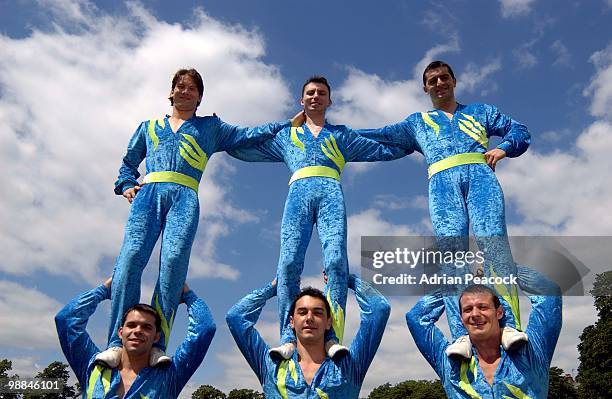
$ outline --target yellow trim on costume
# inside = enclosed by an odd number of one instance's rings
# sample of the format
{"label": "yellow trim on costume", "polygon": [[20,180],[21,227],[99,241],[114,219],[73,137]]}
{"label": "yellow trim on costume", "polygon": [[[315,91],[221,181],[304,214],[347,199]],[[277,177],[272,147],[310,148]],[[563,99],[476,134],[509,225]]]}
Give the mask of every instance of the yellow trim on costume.
{"label": "yellow trim on costume", "polygon": [[180,142],[181,146],[179,149],[180,154],[189,164],[191,166],[198,170],[203,171],[207,163],[208,159],[207,155],[199,145],[193,136],[186,134],[181,135],[190,143],[188,144],[183,141]]}
{"label": "yellow trim on costume", "polygon": [[332,315],[332,326],[337,338],[339,343],[341,344],[343,340],[344,329],[345,325],[345,318],[344,311],[338,303],[335,307],[331,299],[330,292],[329,290],[327,293],[327,300],[330,306],[331,311]]}
{"label": "yellow trim on costume", "polygon": [[278,391],[282,398],[288,399],[286,388],[286,380],[289,360],[285,360],[280,363],[279,368],[277,374],[277,383],[276,383]]}
{"label": "yellow trim on costume", "polygon": [[320,399],[329,399],[329,396],[323,391],[319,388],[316,388],[316,392],[318,395]]}
{"label": "yellow trim on costume", "polygon": [[437,173],[450,168],[461,165],[467,164],[471,164],[486,163],[483,153],[464,153],[462,154],[457,154],[446,158],[436,162],[432,164],[428,167],[428,178],[431,179],[431,177]]}
{"label": "yellow trim on costume", "polygon": [[98,377],[102,376],[101,380],[103,387],[103,392],[105,397],[110,388],[112,372],[112,370],[101,365],[96,365],[93,370],[88,381],[87,389],[86,394],[87,399],[92,399],[93,394],[96,384]]}
{"label": "yellow trim on costume", "polygon": [[[511,285],[511,293],[508,289],[506,285],[500,283],[494,285],[496,290],[509,305],[514,319],[517,330],[521,330],[520,309],[519,305],[518,290],[515,285]],[[494,270],[491,264],[490,269],[491,274],[494,278],[498,277]]]}
{"label": "yellow trim on costume", "polygon": [[469,362],[465,361],[461,362],[459,387],[465,392],[473,399],[483,399],[474,389],[469,381],[468,374],[468,369],[473,374],[473,378],[475,381],[477,374],[476,361],[474,356],[472,356]]}
{"label": "yellow trim on costume", "polygon": [[327,157],[333,161],[341,172],[342,172],[346,162],[343,155],[339,149],[336,142],[334,136],[330,134],[330,139],[325,138],[325,147],[322,143],[321,148],[323,152]]}
{"label": "yellow trim on costume", "polygon": [[460,130],[461,130],[472,138],[486,149],[488,145],[488,140],[486,130],[473,116],[467,114],[461,113],[466,119],[459,119],[458,122]]}
{"label": "yellow trim on costume", "polygon": [[[505,382],[504,383],[510,392],[518,399],[532,399],[528,395],[524,393],[521,389],[515,386]],[[508,398],[511,399],[515,399],[513,398]]]}
{"label": "yellow trim on costume", "polygon": [[439,131],[440,129],[439,125],[435,122],[433,120],[429,114],[425,112],[421,112],[421,115],[425,123],[431,127],[432,127],[436,135],[439,135]]}
{"label": "yellow trim on costume", "polygon": [[140,398],[143,399],[149,399],[149,398],[141,393],[140,394]]}
{"label": "yellow trim on costume", "polygon": [[291,127],[290,130],[290,137],[293,144],[297,147],[304,153],[305,147],[303,143],[299,138],[297,134],[300,133],[300,134],[304,134],[304,129],[301,127]]}
{"label": "yellow trim on costume", "polygon": [[159,303],[159,295],[155,295],[155,308],[159,315],[161,319],[161,327],[164,334],[165,347],[167,347],[169,340],[170,334],[173,324],[175,313],[173,309],[169,322],[166,318],[163,312]]}
{"label": "yellow trim on costume", "polygon": [[153,172],[149,173],[144,177],[143,184],[161,182],[165,182],[174,183],[188,187],[192,189],[197,192],[198,191],[199,183],[197,180],[192,177],[178,172],[168,171],[163,171],[161,172]]}
{"label": "yellow trim on costume", "polygon": [[157,123],[162,129],[165,128],[165,122],[163,118],[161,119],[156,119],[158,120],[153,119],[149,120],[148,124],[148,128],[147,130],[150,138],[153,143],[154,150],[156,150],[158,146],[159,142],[159,139],[155,131],[155,124]]}
{"label": "yellow trim on costume", "polygon": [[336,169],[326,166],[307,166],[299,169],[293,173],[288,184],[291,185],[294,181],[305,178],[312,177],[325,177],[332,178],[336,180],[340,181],[340,173]]}

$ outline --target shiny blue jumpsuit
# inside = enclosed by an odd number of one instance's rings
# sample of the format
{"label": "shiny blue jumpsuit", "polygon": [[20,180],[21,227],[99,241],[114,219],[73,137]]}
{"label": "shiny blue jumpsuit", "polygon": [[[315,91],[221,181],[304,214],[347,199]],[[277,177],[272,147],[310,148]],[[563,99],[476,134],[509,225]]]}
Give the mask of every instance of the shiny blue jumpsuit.
{"label": "shiny blue jumpsuit", "polygon": [[[478,362],[476,348],[472,348],[473,357],[469,360],[456,360],[450,358],[444,353],[449,344],[443,333],[434,325],[445,310],[445,304],[441,295],[437,294],[425,296],[406,314],[406,319],[413,338],[418,348],[440,378],[448,398],[486,399],[491,398],[546,399],[548,392],[549,367],[560,332],[562,321],[562,296],[558,286],[532,269],[518,267],[518,281],[521,289],[534,295],[529,295],[532,307],[526,332],[530,340],[519,349],[507,352],[500,346],[501,358],[495,373],[492,385],[488,383]],[[457,317],[456,315],[447,313],[447,317]],[[453,323],[462,323],[459,317]]]}
{"label": "shiny blue jumpsuit", "polygon": [[[530,135],[526,127],[500,112],[495,106],[477,103],[467,105],[459,104],[451,120],[442,110],[414,113],[401,122],[378,129],[359,130],[358,133],[381,142],[395,144],[409,152],[416,151],[424,155],[429,174],[429,210],[434,232],[438,240],[438,246],[441,251],[466,251],[468,247],[469,228],[471,224],[480,251],[484,253],[484,271],[486,276],[496,275],[505,276],[517,274],[507,237],[503,191],[492,170],[485,162],[483,154],[487,151],[490,136],[502,136],[501,143],[496,147],[505,151],[507,157],[517,157],[526,151],[530,143]],[[520,316],[517,290],[515,286],[500,285],[495,287],[505,308],[505,325],[520,329]],[[452,290],[447,292],[446,305],[447,313],[459,313],[456,295],[463,287],[448,288]],[[453,339],[468,333],[461,323],[449,323]],[[451,265],[444,265],[443,272],[448,275],[462,275],[465,273]]]}
{"label": "shiny blue jumpsuit", "polygon": [[333,330],[327,338],[336,338],[341,344],[343,336],[347,290],[348,262],[346,245],[347,235],[347,224],[344,197],[339,179],[346,162],[392,160],[405,155],[406,151],[391,145],[384,145],[359,135],[346,126],[326,124],[316,138],[306,126],[285,128],[274,137],[255,146],[227,152],[232,156],[245,161],[284,162],[292,174],[281,226],[281,246],[277,273],[281,343],[295,342],[295,336],[289,324],[289,308],[300,290],[300,278],[304,265],[305,254],[312,235],[313,224],[316,224],[323,251],[324,267],[328,280],[326,295],[332,309],[333,321]]}
{"label": "shiny blue jumpsuit", "polygon": [[[96,288],[79,295],[64,307],[57,315],[55,320],[61,347],[81,386],[83,399],[119,399],[116,392],[121,380],[118,368],[108,368],[95,364],[95,357],[100,351],[93,342],[86,330],[87,321],[95,311],[98,304],[105,299],[110,299],[110,291],[103,284]],[[124,394],[123,399],[167,399],[176,398],[203,360],[214,335],[216,328],[210,311],[204,301],[198,298],[191,290],[182,294],[182,299],[186,303],[189,316],[189,324],[186,338],[177,349],[169,367],[146,367],[140,371],[129,390]]]}
{"label": "shiny blue jumpsuit", "polygon": [[111,319],[108,336],[108,347],[121,346],[117,333],[124,312],[140,300],[141,276],[161,233],[161,241],[159,275],[151,305],[158,310],[162,319],[162,336],[158,346],[165,351],[168,342],[175,314],[186,277],[191,249],[198,225],[199,215],[198,186],[207,162],[214,153],[254,144],[262,140],[273,137],[275,133],[291,123],[273,123],[255,128],[243,128],[226,124],[215,116],[198,117],[194,116],[182,124],[176,133],[172,131],[167,118],[142,122],[131,139],[115,185],[115,193],[121,195],[124,191],[137,185],[139,176],[138,166],[146,156],[146,170],[145,183],[134,199],[126,225],[123,245],[113,273]]}
{"label": "shiny blue jumpsuit", "polygon": [[249,294],[230,309],[226,317],[229,328],[240,350],[257,376],[261,384],[266,398],[299,399],[334,399],[357,398],[367,371],[380,344],[390,312],[390,306],[386,299],[375,289],[355,276],[351,274],[348,279],[349,287],[354,290],[360,308],[361,318],[360,327],[351,344],[348,355],[333,358],[327,357],[316,372],[310,385],[305,381],[298,359],[298,350],[294,351],[292,359],[280,361],[271,357],[268,353],[269,348],[255,328],[256,323],[267,300],[276,295],[276,287],[270,284]]}

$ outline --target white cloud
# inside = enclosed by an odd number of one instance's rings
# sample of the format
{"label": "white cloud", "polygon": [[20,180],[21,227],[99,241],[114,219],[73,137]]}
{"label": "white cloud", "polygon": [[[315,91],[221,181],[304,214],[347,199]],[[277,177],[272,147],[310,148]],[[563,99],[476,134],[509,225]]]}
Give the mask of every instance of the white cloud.
{"label": "white cloud", "polygon": [[533,40],[523,44],[512,52],[517,61],[519,68],[527,69],[533,67],[538,64],[539,61],[533,51],[533,46],[537,43],[538,39]]}
{"label": "white cloud", "polygon": [[553,61],[553,65],[558,66],[570,66],[571,60],[571,55],[566,45],[560,40],[556,40],[551,46],[551,49],[556,56],[555,60]]}
{"label": "white cloud", "polygon": [[[265,53],[264,41],[259,34],[236,25],[224,25],[198,10],[189,25],[171,24],[158,20],[138,3],[128,3],[128,13],[113,16],[99,12],[90,2],[65,0],[61,2],[39,2],[52,17],[49,31],[34,30],[29,37],[17,40],[0,34],[0,44],[4,55],[0,61],[0,165],[3,170],[4,194],[0,200],[1,239],[6,255],[0,266],[1,272],[27,275],[41,269],[53,274],[63,274],[94,283],[112,271],[108,261],[118,255],[129,205],[112,193],[112,186],[129,138],[139,122],[168,111],[167,95],[173,71],[183,66],[195,66],[205,77],[205,95],[199,114],[217,113],[227,122],[248,125],[285,118],[291,101],[287,86],[276,67],[264,64],[260,59]],[[221,157],[209,163],[200,191],[202,222],[193,248],[192,275],[236,278],[238,271],[216,259],[214,250],[219,239],[230,232],[231,225],[256,221],[255,216],[232,205],[228,198],[230,187],[223,178],[235,172]],[[261,91],[274,101],[261,101]]]}
{"label": "white cloud", "polygon": [[464,90],[469,93],[475,92],[477,89],[482,88],[480,94],[484,95],[497,90],[497,86],[496,82],[488,82],[487,77],[501,69],[501,59],[497,57],[490,60],[492,61],[483,65],[472,63],[468,64],[458,78],[458,88],[460,92]]}
{"label": "white cloud", "polygon": [[[54,317],[62,305],[54,299],[32,288],[28,288],[16,283],[0,279],[0,326],[0,342],[16,344],[22,349],[32,349],[53,348],[57,347],[57,336],[55,330]],[[23,369],[31,366],[33,362],[25,362],[21,368]],[[20,367],[18,363],[13,365],[15,370]],[[29,368],[29,372],[23,375],[31,375],[32,368]]]}
{"label": "white cloud", "polygon": [[503,18],[522,16],[527,14],[531,11],[531,7],[534,0],[500,0],[501,4],[501,10]]}
{"label": "white cloud", "polygon": [[596,74],[592,79],[590,85],[584,90],[583,94],[592,98],[592,101],[590,110],[592,115],[609,120],[612,116],[611,110],[612,108],[612,44],[609,44],[606,48],[593,54],[589,59],[596,66]]}

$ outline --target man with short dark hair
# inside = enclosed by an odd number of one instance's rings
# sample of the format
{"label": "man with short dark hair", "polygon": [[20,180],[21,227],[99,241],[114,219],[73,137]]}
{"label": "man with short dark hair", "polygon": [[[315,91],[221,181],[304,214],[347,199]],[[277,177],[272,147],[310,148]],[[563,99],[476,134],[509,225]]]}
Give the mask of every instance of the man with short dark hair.
{"label": "man with short dark hair", "polygon": [[486,286],[480,285],[469,286],[460,296],[460,317],[455,313],[447,313],[447,318],[456,318],[448,323],[461,323],[468,331],[473,354],[469,359],[449,358],[445,353],[450,343],[435,324],[445,310],[445,300],[440,292],[425,296],[406,314],[407,324],[418,348],[440,378],[449,398],[520,398],[547,399],[549,368],[561,327],[562,309],[562,299],[559,287],[554,283],[532,269],[518,267],[518,282],[523,291],[528,292],[532,307],[528,325],[526,331],[530,340],[518,349],[507,351],[502,344],[502,319],[507,316],[495,291]]}
{"label": "man with short dark hair", "polygon": [[[428,166],[429,184],[429,208],[432,225],[441,252],[467,252],[470,226],[476,238],[479,250],[483,252],[485,276],[516,277],[516,268],[507,238],[503,192],[494,172],[497,162],[506,157],[517,157],[526,151],[530,143],[530,134],[524,125],[503,114],[493,105],[478,103],[464,105],[456,101],[454,92],[457,82],[452,68],[446,62],[434,61],[427,66],[423,73],[423,89],[430,97],[434,110],[414,113],[401,122],[378,129],[358,130],[359,134],[386,143],[398,145],[409,153],[415,151],[422,153]],[[507,315],[504,324],[504,345],[506,349],[519,346],[527,341],[527,336],[521,330],[517,285],[501,283],[497,288]],[[471,346],[465,337],[465,330],[460,323],[450,324],[452,336],[458,341],[449,348],[449,356],[471,357]],[[446,305],[447,313],[458,313],[456,300],[449,295]],[[448,275],[465,275],[452,264],[446,264],[443,272]],[[501,141],[494,149],[487,149],[490,136],[501,136]]]}
{"label": "man with short dark hair", "polygon": [[122,345],[120,352],[120,361],[118,367],[107,367],[96,363],[96,354],[100,352],[86,331],[86,324],[100,302],[110,298],[111,278],[105,283],[80,295],[64,307],[56,316],[55,320],[61,347],[81,386],[84,399],[101,399],[109,397],[117,397],[127,399],[164,399],[177,398],[180,392],[201,363],[213,338],[216,328],[209,309],[204,302],[200,299],[184,284],[181,299],[187,306],[189,317],[188,333],[183,343],[179,346],[167,367],[150,367],[149,362],[153,346],[161,337],[161,320],[154,308],[144,304],[139,304],[132,307],[124,314],[121,325],[116,333]]}
{"label": "man with short dark hair", "polygon": [[226,317],[229,328],[240,350],[257,376],[263,388],[266,398],[317,398],[357,398],[368,368],[380,343],[390,312],[390,307],[386,299],[377,291],[354,275],[350,275],[348,279],[349,287],[354,290],[361,313],[361,321],[359,329],[352,342],[348,353],[343,356],[329,357],[325,349],[325,335],[332,325],[329,304],[321,291],[310,288],[303,290],[291,305],[290,325],[296,336],[296,350],[288,360],[269,356],[269,347],[254,327],[267,300],[276,295],[276,280],[246,296],[230,309]]}
{"label": "man with short dark hair", "polygon": [[[164,351],[168,342],[182,287],[186,278],[190,255],[199,220],[198,190],[205,166],[214,153],[252,145],[260,141],[274,136],[282,127],[290,126],[290,122],[272,123],[254,128],[244,128],[230,125],[220,120],[216,115],[199,117],[195,113],[202,100],[204,87],[201,75],[194,69],[179,69],[172,79],[169,98],[172,108],[172,114],[158,119],[152,119],[141,123],[130,141],[115,184],[115,194],[124,196],[132,205],[126,226],[123,244],[113,272],[111,318],[108,336],[108,349],[97,356],[99,362],[110,367],[116,367],[120,358],[120,341],[116,334],[122,313],[140,299],[140,282],[142,273],[161,234],[159,276],[151,302],[162,318],[161,338],[154,348],[150,362],[152,366],[171,361]],[[138,166],[146,158],[146,174],[140,184]]]}
{"label": "man with short dark hair", "polygon": [[281,345],[271,348],[271,354],[290,359],[295,348],[295,337],[289,325],[289,307],[294,297],[299,293],[300,279],[303,270],[306,251],[310,241],[315,223],[323,252],[324,269],[329,279],[326,295],[331,305],[333,326],[326,340],[327,353],[332,357],[348,349],[341,345],[343,339],[348,273],[348,259],[346,246],[347,230],[345,203],[341,182],[341,175],[347,162],[368,162],[390,160],[404,156],[405,152],[398,147],[382,144],[357,134],[347,126],[328,124],[326,118],[326,110],[332,105],[330,85],[325,77],[313,76],[304,83],[300,99],[305,119],[300,127],[285,128],[274,137],[252,147],[229,151],[230,155],[242,160],[253,162],[283,162],[292,173],[281,226],[281,246],[277,270]]}

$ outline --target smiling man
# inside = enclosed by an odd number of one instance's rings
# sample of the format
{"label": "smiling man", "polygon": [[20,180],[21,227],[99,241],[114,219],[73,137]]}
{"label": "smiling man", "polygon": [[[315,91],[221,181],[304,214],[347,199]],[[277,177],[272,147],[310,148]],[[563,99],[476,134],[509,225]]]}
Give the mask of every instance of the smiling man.
{"label": "smiling man", "polygon": [[290,325],[297,338],[297,349],[289,359],[268,356],[269,348],[255,328],[256,323],[267,300],[276,295],[276,285],[275,281],[248,295],[231,308],[226,317],[229,328],[239,348],[260,381],[266,398],[299,398],[308,399],[335,398],[339,399],[357,398],[368,368],[372,361],[381,340],[390,312],[390,306],[385,298],[376,290],[355,276],[351,274],[348,279],[349,287],[354,290],[361,313],[361,324],[352,342],[348,353],[343,356],[330,357],[325,351],[325,334],[333,326],[329,303],[321,291],[309,287],[301,291],[290,307]]}
{"label": "smiling man", "polygon": [[110,278],[103,285],[79,295],[61,310],[55,318],[57,330],[62,349],[79,382],[83,392],[83,399],[123,398],[128,399],[166,399],[177,398],[182,389],[202,362],[216,330],[209,308],[185,284],[182,291],[181,299],[187,306],[189,321],[187,336],[166,367],[149,367],[149,361],[153,346],[161,337],[161,318],[155,309],[145,304],[134,305],[126,311],[116,334],[122,345],[119,366],[111,368],[95,363],[96,355],[100,352],[86,331],[87,322],[100,302],[110,298]]}
{"label": "smiling man", "polygon": [[[386,143],[398,145],[409,153],[415,151],[422,153],[428,166],[429,186],[429,211],[433,229],[441,252],[464,252],[469,250],[468,241],[470,226],[476,238],[479,250],[483,252],[486,276],[516,277],[517,269],[513,259],[507,237],[504,195],[494,172],[498,162],[506,157],[517,157],[524,153],[530,144],[530,134],[525,126],[502,113],[493,105],[481,103],[461,104],[455,99],[456,78],[450,65],[441,61],[432,61],[423,72],[423,91],[430,97],[433,109],[426,112],[418,112],[410,115],[404,121],[377,129],[358,130],[359,134]],[[526,342],[528,337],[521,329],[518,292],[515,284],[501,284],[495,287],[508,317],[504,318],[503,344],[506,349],[517,348]],[[451,332],[457,343],[449,347],[448,356],[471,357],[469,341],[465,337],[465,330],[460,323],[450,323]],[[460,277],[471,272],[451,264],[446,264],[443,271],[446,275]],[[447,313],[458,313],[456,297],[452,295],[446,298]],[[489,149],[489,139],[493,136],[501,137],[500,143],[494,148]],[[460,320],[457,316],[448,320]]]}
{"label": "smiling man", "polygon": [[[561,327],[562,307],[562,297],[558,286],[530,268],[518,267],[518,280],[520,288],[528,292],[532,307],[527,330],[529,341],[516,350],[506,351],[502,343],[502,330],[500,322],[505,316],[504,310],[495,292],[485,285],[471,285],[462,292],[459,300],[460,318],[448,322],[460,323],[467,329],[473,354],[469,359],[449,358],[445,353],[450,343],[435,324],[445,310],[444,297],[439,293],[425,296],[419,300],[412,310],[406,314],[406,319],[413,338],[420,351],[439,376],[449,398],[520,398],[547,399],[549,368]],[[454,313],[447,313],[447,318],[459,317]]]}
{"label": "smiling man", "polygon": [[[116,333],[120,325],[121,315],[131,306],[139,302],[141,277],[157,241],[161,235],[159,277],[152,300],[152,305],[162,317],[161,337],[151,352],[150,366],[171,361],[164,352],[168,342],[181,292],[187,273],[191,249],[199,222],[199,212],[198,189],[207,163],[214,153],[251,145],[271,137],[284,127],[291,125],[289,121],[269,124],[254,128],[244,128],[227,124],[214,115],[201,117],[196,116],[196,111],[203,98],[204,86],[202,76],[194,69],[180,69],[173,75],[169,99],[172,109],[171,115],[142,122],[132,137],[120,168],[114,191],[128,200],[131,207],[125,230],[124,241],[113,272],[112,289],[111,321],[108,334],[108,349],[98,355],[97,362],[110,367],[116,367],[120,362],[121,345]],[[138,167],[146,158],[146,174],[140,183]]]}
{"label": "smiling man", "polygon": [[281,246],[277,270],[281,345],[271,348],[271,354],[290,359],[295,348],[295,337],[289,323],[289,308],[299,289],[305,256],[315,223],[323,252],[324,270],[329,278],[326,295],[331,305],[333,324],[326,340],[327,353],[332,357],[347,350],[341,344],[343,338],[348,275],[347,236],[347,224],[344,194],[342,190],[341,175],[347,162],[368,162],[390,160],[404,156],[406,152],[397,146],[382,144],[359,135],[347,126],[329,124],[326,119],[326,111],[332,105],[331,88],[326,78],[319,76],[310,77],[303,85],[299,103],[304,109],[305,121],[298,127],[285,128],[273,138],[251,147],[227,152],[231,155],[244,161],[284,162],[291,172],[291,177],[281,225]]}

